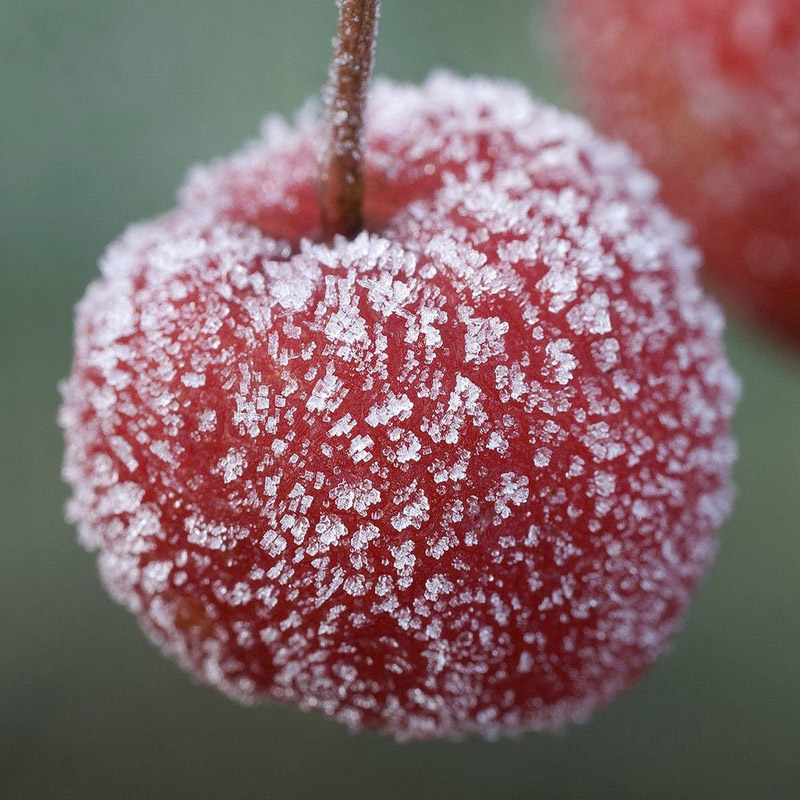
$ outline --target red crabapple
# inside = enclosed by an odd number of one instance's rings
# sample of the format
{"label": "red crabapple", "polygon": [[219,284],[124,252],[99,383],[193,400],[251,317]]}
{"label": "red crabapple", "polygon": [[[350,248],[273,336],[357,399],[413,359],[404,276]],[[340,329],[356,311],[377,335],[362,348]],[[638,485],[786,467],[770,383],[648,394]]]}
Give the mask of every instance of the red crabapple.
{"label": "red crabapple", "polygon": [[663,201],[695,226],[707,270],[720,290],[772,331],[800,343],[800,0],[675,0],[663,4],[649,0],[561,0],[558,14],[568,53],[568,64],[578,96],[600,129],[630,142],[663,182]]}
{"label": "red crabapple", "polygon": [[400,739],[551,729],[585,717],[631,683],[664,650],[715,550],[715,533],[731,503],[729,423],[739,389],[722,352],[720,313],[697,285],[698,253],[686,243],[685,230],[655,199],[656,184],[624,146],[607,142],[576,117],[540,104],[512,84],[436,74],[421,88],[380,82],[370,99],[365,153],[366,229],[352,240],[320,241],[316,159],[322,125],[307,113],[293,127],[270,118],[260,139],[229,159],[192,171],[177,211],[130,228],[101,260],[102,275],[78,306],[75,359],[60,418],[68,442],[64,473],[73,491],[68,508],[112,595],[132,610],[163,651],[206,682],[243,701],[279,700],[318,710],[351,726],[383,729]]}

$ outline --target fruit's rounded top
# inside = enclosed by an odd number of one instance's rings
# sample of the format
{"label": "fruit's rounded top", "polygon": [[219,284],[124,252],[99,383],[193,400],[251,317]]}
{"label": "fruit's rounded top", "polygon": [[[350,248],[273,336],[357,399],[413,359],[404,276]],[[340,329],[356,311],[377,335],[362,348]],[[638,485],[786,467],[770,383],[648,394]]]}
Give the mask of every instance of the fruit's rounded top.
{"label": "fruit's rounded top", "polygon": [[175,213],[131,228],[102,260],[103,277],[90,288],[78,311],[75,366],[64,388],[65,474],[74,491],[69,507],[86,545],[97,550],[105,581],[167,652],[233,697],[292,701],[357,726],[379,727],[405,738],[549,728],[582,718],[634,679],[662,651],[714,549],[714,532],[730,508],[733,447],[728,428],[738,390],[721,346],[722,317],[697,284],[698,257],[683,229],[655,200],[656,184],[626,147],[605,141],[577,118],[534,101],[514,85],[439,73],[420,88],[379,82],[370,103],[366,157],[369,229],[352,240],[317,241],[315,189],[319,123],[308,113],[293,127],[270,120],[264,138],[233,157],[193,171]]}
{"label": "fruit's rounded top", "polygon": [[[427,199],[448,182],[454,185],[480,184],[484,178],[502,172],[508,192],[523,192],[530,187],[530,173],[546,175],[549,181],[593,194],[620,195],[650,203],[654,198],[659,184],[639,164],[626,146],[603,139],[581,118],[534,99],[518,84],[479,77],[464,79],[445,71],[437,71],[421,87],[377,79],[367,108],[366,176],[368,227],[381,230],[395,212],[404,212],[416,197]],[[313,104],[306,105],[291,125],[275,114],[264,121],[261,138],[248,144],[239,153],[206,166],[194,166],[178,196],[183,206],[215,214],[216,218],[249,222],[278,237],[314,236],[319,222],[315,193],[318,176],[316,158],[323,129]],[[498,221],[508,207],[497,206]]]}

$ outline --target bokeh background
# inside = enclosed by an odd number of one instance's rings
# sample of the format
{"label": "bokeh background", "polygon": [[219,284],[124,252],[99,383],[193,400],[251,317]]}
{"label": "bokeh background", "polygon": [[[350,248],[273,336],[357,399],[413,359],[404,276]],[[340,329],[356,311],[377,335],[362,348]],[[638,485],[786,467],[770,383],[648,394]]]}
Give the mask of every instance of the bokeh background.
{"label": "bokeh background", "polygon": [[[800,796],[800,353],[791,354],[731,319],[728,338],[730,356],[746,386],[735,427],[741,447],[736,510],[722,532],[720,553],[671,652],[634,688],[588,723],[555,736],[531,734],[512,741],[398,745],[375,734],[352,735],[336,724],[282,707],[242,708],[191,681],[146,642],[132,617],[111,602],[98,583],[92,557],[81,550],[61,514],[67,492],[59,477],[62,442],[55,424],[58,380],[70,369],[72,307],[96,272],[97,256],[128,222],[169,208],[177,185],[188,165],[230,151],[256,132],[261,115],[272,110],[289,114],[324,82],[335,23],[334,0],[0,0],[0,798],[169,798],[473,798],[670,798],[781,799]],[[564,98],[533,0],[385,0],[377,71],[416,82],[436,66],[515,78],[552,101]]]}

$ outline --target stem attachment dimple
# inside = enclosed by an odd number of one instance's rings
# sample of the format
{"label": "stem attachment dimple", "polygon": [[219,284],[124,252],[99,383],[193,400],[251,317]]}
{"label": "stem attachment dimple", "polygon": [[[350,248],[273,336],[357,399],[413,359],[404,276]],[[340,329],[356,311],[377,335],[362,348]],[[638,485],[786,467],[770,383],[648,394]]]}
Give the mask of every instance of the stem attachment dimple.
{"label": "stem attachment dimple", "polygon": [[363,161],[364,137],[364,115],[374,59],[374,51],[378,25],[380,0],[338,0],[339,12],[338,34],[334,42],[334,56],[330,66],[328,82],[323,91],[325,107],[325,137],[320,159],[320,204],[323,233],[328,240],[337,234],[352,238],[363,229],[364,166]]}

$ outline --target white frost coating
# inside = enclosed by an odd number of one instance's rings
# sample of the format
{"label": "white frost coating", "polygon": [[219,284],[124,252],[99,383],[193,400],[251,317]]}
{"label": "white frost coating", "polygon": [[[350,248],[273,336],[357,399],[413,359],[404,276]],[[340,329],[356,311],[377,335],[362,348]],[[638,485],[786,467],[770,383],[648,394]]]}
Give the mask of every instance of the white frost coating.
{"label": "white frost coating", "polygon": [[312,230],[319,122],[306,110],[294,127],[271,120],[260,140],[227,160],[192,170],[176,213],[132,228],[103,257],[102,274],[78,308],[75,364],[60,417],[68,441],[64,473],[73,490],[68,509],[86,546],[97,550],[105,582],[169,654],[235,698],[283,700],[336,717],[352,727],[381,726],[399,738],[551,728],[585,717],[660,653],[714,551],[714,532],[731,504],[729,471],[736,451],[727,432],[738,390],[720,345],[721,317],[696,284],[697,254],[685,243],[685,230],[654,201],[655,184],[623,146],[605,142],[575,117],[536,103],[518,86],[439,73],[421,88],[377,82],[369,110],[366,160],[382,231],[327,245],[301,238]]}

